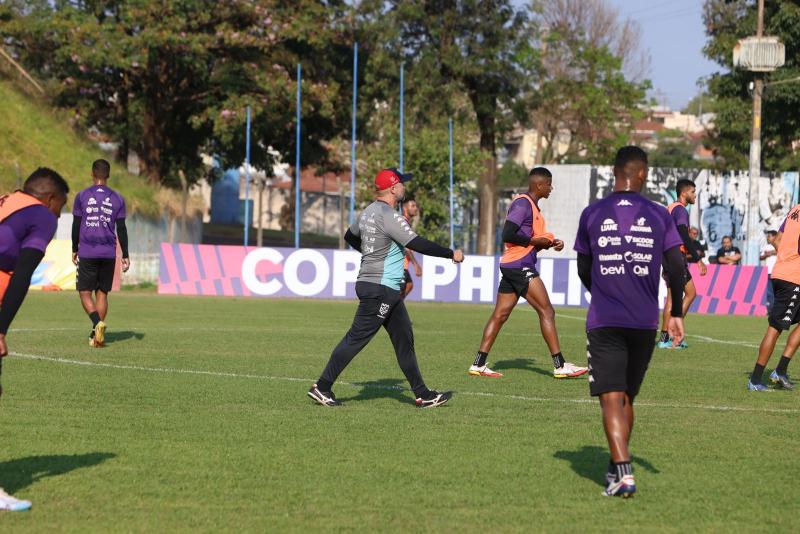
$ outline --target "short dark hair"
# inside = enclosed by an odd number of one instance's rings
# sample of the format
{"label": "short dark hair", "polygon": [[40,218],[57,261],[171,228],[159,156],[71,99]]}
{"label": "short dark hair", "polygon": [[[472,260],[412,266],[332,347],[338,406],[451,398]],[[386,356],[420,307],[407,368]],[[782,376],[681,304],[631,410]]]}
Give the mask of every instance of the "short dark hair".
{"label": "short dark hair", "polygon": [[110,172],[111,165],[107,160],[103,159],[99,159],[94,161],[92,165],[92,172],[93,176],[99,179],[108,179]]}
{"label": "short dark hair", "polygon": [[766,233],[771,236],[774,237],[778,235],[778,231],[774,230],[768,230]]}
{"label": "short dark hair", "polygon": [[618,150],[615,158],[614,167],[622,170],[628,163],[636,161],[641,162],[647,166],[648,158],[646,151],[636,146],[631,145],[623,147]]}
{"label": "short dark hair", "polygon": [[66,196],[69,192],[69,186],[62,176],[54,170],[46,167],[39,167],[27,178],[23,186],[23,191],[38,198],[48,193],[57,193]]}
{"label": "short dark hair", "polygon": [[409,196],[404,198],[403,203],[405,203],[412,202],[417,203],[416,198],[412,195]]}
{"label": "short dark hair", "polygon": [[552,174],[547,168],[543,167],[534,167],[529,173],[528,177],[537,176],[547,178],[552,178]]}
{"label": "short dark hair", "polygon": [[726,239],[731,239],[729,240],[733,241],[731,236],[727,235],[725,235],[722,237],[722,241],[724,241]]}
{"label": "short dark hair", "polygon": [[689,179],[681,179],[677,181],[676,188],[676,193],[679,198],[683,191],[693,187],[696,188],[696,183]]}

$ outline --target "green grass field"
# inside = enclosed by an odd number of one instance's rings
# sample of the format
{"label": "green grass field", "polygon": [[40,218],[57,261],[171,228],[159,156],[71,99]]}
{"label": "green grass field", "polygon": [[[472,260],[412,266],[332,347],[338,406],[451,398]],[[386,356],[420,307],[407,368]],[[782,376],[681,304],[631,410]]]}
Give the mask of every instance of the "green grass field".
{"label": "green grass field", "polygon": [[[607,455],[597,403],[589,398],[586,380],[558,381],[550,377],[551,363],[533,312],[520,307],[507,324],[489,358],[494,368],[507,374],[502,380],[467,376],[490,306],[410,304],[421,367],[429,387],[457,391],[450,405],[432,410],[416,410],[384,332],[353,362],[334,389],[346,406],[335,410],[314,405],[305,394],[352,319],[354,302],[176,298],[129,292],[112,295],[107,348],[91,349],[86,342],[89,326],[75,294],[30,294],[8,337],[12,356],[4,363],[0,459],[0,484],[16,496],[34,501],[32,512],[0,514],[1,532],[348,531],[675,531],[798,531],[800,523],[794,492],[800,468],[798,456],[800,392],[747,393],[745,386],[765,324],[764,318],[690,317],[689,351],[657,351],[638,403],[632,452],[639,493],[630,501],[600,497]],[[564,354],[576,362],[585,361],[582,310],[558,310]]]}

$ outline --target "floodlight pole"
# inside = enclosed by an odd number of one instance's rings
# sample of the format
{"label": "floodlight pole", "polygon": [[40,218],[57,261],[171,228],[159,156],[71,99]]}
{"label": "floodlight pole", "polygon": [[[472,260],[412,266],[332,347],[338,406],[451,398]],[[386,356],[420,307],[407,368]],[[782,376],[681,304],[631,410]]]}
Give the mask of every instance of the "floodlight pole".
{"label": "floodlight pole", "polygon": [[301,137],[301,82],[302,72],[301,63],[297,64],[297,84],[296,137],[295,179],[296,180],[295,191],[295,231],[294,242],[295,248],[300,248],[300,243],[301,206],[300,200],[301,196],[301,167],[300,163]]}
{"label": "floodlight pole", "polygon": [[[763,78],[762,72],[756,72],[754,77],[753,104],[753,120],[751,134],[749,165],[750,182],[749,187],[749,204],[747,228],[747,249],[746,264],[757,265],[759,260],[759,250],[760,238],[758,225],[759,221],[759,208],[760,204],[759,191],[761,172],[761,133]],[[764,0],[758,0],[757,37],[763,37],[764,17]]]}
{"label": "floodlight pole", "polygon": [[453,124],[452,119],[448,119],[449,133],[449,212],[450,248],[454,249],[454,223],[453,219],[454,215],[454,191],[453,193],[454,185],[453,152]]}
{"label": "floodlight pole", "polygon": [[246,149],[245,172],[245,199],[244,222],[244,245],[245,247],[249,245],[249,237],[250,215],[249,204],[250,164],[251,138],[251,110],[250,106],[247,106],[246,111]]}
{"label": "floodlight pole", "polygon": [[400,68],[400,91],[399,114],[399,169],[401,173],[404,171],[404,63],[401,63]]}
{"label": "floodlight pole", "polygon": [[351,151],[351,173],[350,192],[349,223],[352,224],[355,219],[355,193],[356,171],[356,149],[357,107],[357,80],[358,58],[358,42],[354,43],[353,70],[353,89],[352,112],[352,128]]}

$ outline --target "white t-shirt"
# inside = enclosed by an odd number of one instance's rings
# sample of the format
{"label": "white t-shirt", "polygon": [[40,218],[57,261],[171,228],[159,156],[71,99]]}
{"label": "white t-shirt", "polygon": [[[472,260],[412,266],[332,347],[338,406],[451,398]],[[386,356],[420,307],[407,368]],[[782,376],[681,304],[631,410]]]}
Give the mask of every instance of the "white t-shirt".
{"label": "white t-shirt", "polygon": [[[768,274],[771,275],[774,266],[777,260],[777,256],[773,254],[773,255],[767,257],[764,261],[768,271]],[[762,254],[768,252],[777,252],[773,245],[767,243],[762,247],[761,252]]]}

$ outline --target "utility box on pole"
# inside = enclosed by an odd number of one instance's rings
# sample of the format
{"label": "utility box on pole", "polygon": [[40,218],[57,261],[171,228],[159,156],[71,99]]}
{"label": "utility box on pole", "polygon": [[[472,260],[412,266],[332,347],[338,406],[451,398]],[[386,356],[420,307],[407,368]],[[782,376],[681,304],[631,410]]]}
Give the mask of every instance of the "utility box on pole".
{"label": "utility box on pole", "polygon": [[756,36],[743,39],[738,42],[733,51],[733,65],[756,73],[752,84],[753,94],[753,120],[751,133],[748,211],[746,237],[745,264],[757,265],[759,261],[759,250],[762,237],[759,226],[759,213],[760,193],[759,188],[761,173],[761,137],[762,97],[764,82],[762,73],[773,71],[785,63],[785,46],[775,37],[763,37],[764,19],[764,0],[758,0]]}
{"label": "utility box on pole", "polygon": [[738,41],[733,50],[733,62],[734,66],[745,70],[756,72],[770,72],[784,65],[785,61],[785,45],[781,43],[777,37],[748,37]]}

